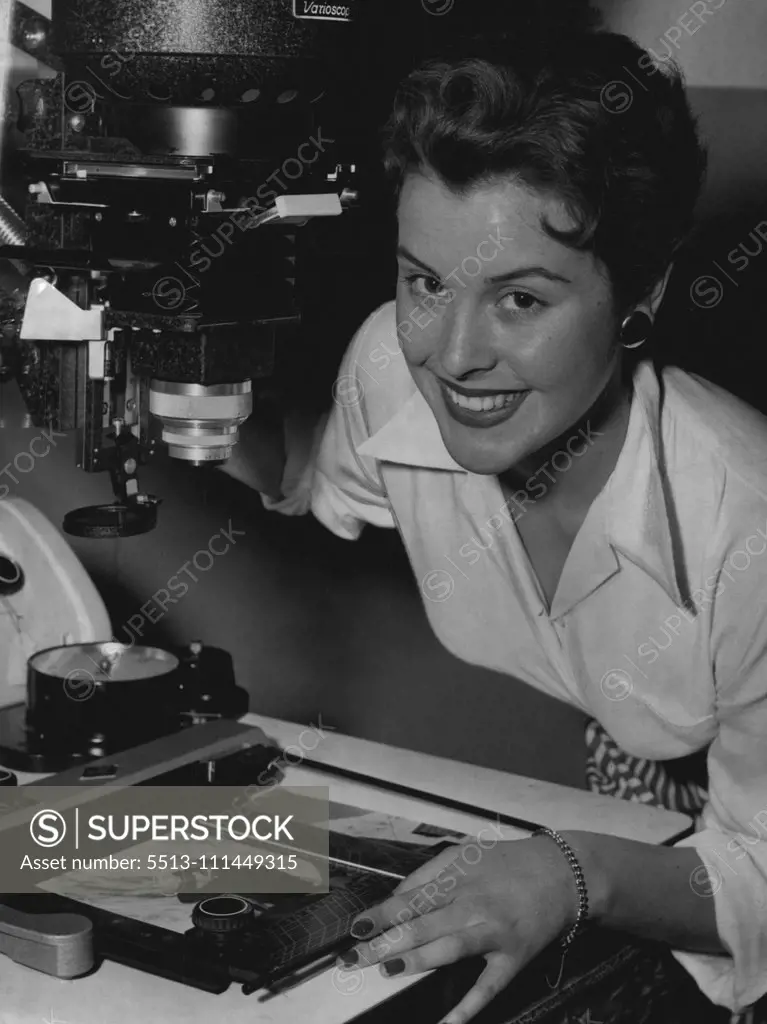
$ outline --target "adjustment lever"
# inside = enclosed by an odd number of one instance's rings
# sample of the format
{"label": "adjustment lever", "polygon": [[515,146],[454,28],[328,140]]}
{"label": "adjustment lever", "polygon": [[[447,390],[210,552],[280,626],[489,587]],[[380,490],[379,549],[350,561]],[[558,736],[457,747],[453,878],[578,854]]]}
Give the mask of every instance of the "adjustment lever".
{"label": "adjustment lever", "polygon": [[94,965],[92,923],[84,916],[68,913],[29,914],[0,904],[0,953],[20,964],[59,978],[68,979],[87,974]]}
{"label": "adjustment lever", "polygon": [[107,436],[115,442],[113,446],[104,448],[99,457],[99,468],[109,470],[116,501],[110,504],[78,508],[66,514],[63,523],[63,531],[70,535],[93,539],[129,537],[147,533],[155,528],[161,499],[140,492],[137,471],[141,455],[141,447],[122,419],[114,419],[114,433]]}

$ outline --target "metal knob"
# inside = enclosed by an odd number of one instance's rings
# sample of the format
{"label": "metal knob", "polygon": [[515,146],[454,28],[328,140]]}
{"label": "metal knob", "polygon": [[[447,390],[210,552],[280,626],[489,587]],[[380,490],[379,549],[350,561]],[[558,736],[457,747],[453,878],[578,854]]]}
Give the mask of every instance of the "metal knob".
{"label": "metal knob", "polygon": [[222,936],[243,932],[251,928],[255,922],[254,907],[243,897],[232,895],[221,895],[202,900],[193,910],[192,921],[197,928],[208,934]]}
{"label": "metal knob", "polygon": [[24,573],[20,565],[13,560],[5,556],[0,555],[0,596],[11,596],[17,593],[23,588],[25,581]]}

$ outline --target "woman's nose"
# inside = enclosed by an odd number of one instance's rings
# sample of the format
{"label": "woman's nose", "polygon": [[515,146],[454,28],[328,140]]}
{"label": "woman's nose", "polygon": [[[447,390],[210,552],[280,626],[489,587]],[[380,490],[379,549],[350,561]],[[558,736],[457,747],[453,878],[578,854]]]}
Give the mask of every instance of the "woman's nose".
{"label": "woman's nose", "polygon": [[439,351],[439,359],[445,374],[454,379],[459,379],[473,372],[490,370],[497,361],[494,353],[491,336],[487,329],[476,316],[469,311],[455,310],[452,316],[448,315],[443,320]]}

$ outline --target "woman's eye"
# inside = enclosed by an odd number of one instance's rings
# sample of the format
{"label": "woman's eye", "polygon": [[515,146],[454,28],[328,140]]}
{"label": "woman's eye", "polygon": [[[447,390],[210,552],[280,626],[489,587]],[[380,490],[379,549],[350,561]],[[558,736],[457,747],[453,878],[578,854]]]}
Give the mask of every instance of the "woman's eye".
{"label": "woman's eye", "polygon": [[412,294],[421,296],[430,295],[436,295],[442,292],[447,293],[448,289],[444,288],[439,280],[428,275],[420,274],[411,274],[404,277]]}
{"label": "woman's eye", "polygon": [[503,295],[499,300],[505,310],[513,312],[527,312],[543,306],[541,301],[525,291],[516,290]]}

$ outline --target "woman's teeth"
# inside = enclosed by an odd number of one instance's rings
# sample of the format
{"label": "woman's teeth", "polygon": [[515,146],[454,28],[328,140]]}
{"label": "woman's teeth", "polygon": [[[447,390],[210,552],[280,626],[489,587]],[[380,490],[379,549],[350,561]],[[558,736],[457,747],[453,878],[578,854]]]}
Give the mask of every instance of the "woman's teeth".
{"label": "woman's teeth", "polygon": [[459,407],[475,411],[489,411],[503,408],[518,400],[527,392],[501,393],[494,396],[468,397],[447,387],[445,389],[452,402]]}

